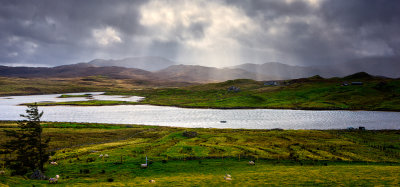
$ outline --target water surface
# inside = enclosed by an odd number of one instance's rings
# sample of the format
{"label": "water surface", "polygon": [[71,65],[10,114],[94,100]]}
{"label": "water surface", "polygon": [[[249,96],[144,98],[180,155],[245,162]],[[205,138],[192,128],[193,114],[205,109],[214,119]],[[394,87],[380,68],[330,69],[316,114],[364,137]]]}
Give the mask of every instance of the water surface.
{"label": "water surface", "polygon": [[[341,129],[349,127],[354,127],[363,126],[369,129],[400,129],[400,112],[366,111],[328,111],[294,110],[258,109],[192,109],[172,107],[145,105],[118,105],[116,106],[48,106],[38,107],[45,112],[41,120],[48,121],[79,122],[104,123],[156,125],[165,126],[212,128],[235,128],[258,129],[270,129],[274,128],[291,129]],[[0,97],[0,120],[21,120],[19,115],[25,112],[26,106],[19,106],[17,104],[48,101],[53,102],[87,100],[90,98],[56,98],[62,94],[51,94],[48,95],[14,96],[4,97]],[[139,101],[144,98],[134,96],[130,97],[122,96],[115,96],[99,95],[103,92],[92,92],[94,99],[105,100]],[[86,94],[84,93],[72,93],[75,94]],[[226,123],[221,123],[221,121],[226,121]]]}

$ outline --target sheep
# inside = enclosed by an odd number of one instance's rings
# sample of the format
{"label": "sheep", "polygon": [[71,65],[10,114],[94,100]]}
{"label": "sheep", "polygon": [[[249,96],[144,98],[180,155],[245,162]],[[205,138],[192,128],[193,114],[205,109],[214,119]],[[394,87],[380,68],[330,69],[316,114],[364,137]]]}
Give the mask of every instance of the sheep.
{"label": "sheep", "polygon": [[50,162],[51,165],[58,165],[58,163],[54,161]]}
{"label": "sheep", "polygon": [[225,176],[224,175],[224,179],[228,181],[232,181],[232,178]]}
{"label": "sheep", "polygon": [[247,164],[251,165],[255,165],[255,162],[253,161],[249,161],[249,163]]}
{"label": "sheep", "polygon": [[100,154],[99,156],[100,158],[103,157],[103,154]]}
{"label": "sheep", "polygon": [[155,183],[157,181],[153,180],[149,180],[149,183]]}
{"label": "sheep", "polygon": [[55,178],[50,178],[49,181],[50,184],[57,184],[58,183],[59,175],[56,175]]}
{"label": "sheep", "polygon": [[231,178],[231,175],[229,174],[224,175],[229,178]]}
{"label": "sheep", "polygon": [[104,157],[107,158],[110,156],[108,154],[104,154]]}
{"label": "sheep", "polygon": [[0,170],[0,175],[4,175],[5,173],[5,171],[4,170]]}

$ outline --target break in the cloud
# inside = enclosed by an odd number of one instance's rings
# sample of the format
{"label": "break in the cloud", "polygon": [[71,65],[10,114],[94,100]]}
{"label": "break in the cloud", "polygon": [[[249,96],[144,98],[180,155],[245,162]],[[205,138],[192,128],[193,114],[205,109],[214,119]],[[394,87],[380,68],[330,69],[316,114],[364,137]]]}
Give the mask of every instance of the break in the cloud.
{"label": "break in the cloud", "polygon": [[0,8],[0,64],[14,65],[23,64],[54,66],[99,58],[121,58],[133,56],[162,56],[182,63],[197,64],[212,66],[225,66],[243,63],[260,63],[275,61],[292,64],[307,65],[323,64],[343,62],[351,59],[375,56],[400,56],[400,3],[396,1],[374,0],[229,0],[138,0],[134,1],[126,0],[106,1],[108,0],[62,1],[46,0],[24,1],[2,0]]}

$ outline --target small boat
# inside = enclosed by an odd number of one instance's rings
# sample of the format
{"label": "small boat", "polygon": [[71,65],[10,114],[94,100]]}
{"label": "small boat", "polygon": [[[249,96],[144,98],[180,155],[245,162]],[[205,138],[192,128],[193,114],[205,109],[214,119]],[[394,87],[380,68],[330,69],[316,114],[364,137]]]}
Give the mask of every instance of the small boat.
{"label": "small boat", "polygon": [[227,121],[220,121],[220,123],[227,123]]}

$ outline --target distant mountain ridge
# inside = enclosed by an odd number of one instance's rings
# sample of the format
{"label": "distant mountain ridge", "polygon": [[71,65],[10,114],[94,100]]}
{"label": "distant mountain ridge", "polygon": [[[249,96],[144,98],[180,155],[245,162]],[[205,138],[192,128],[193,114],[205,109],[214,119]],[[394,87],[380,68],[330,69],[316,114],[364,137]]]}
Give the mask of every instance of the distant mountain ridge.
{"label": "distant mountain ridge", "polygon": [[241,69],[236,69],[224,68],[222,69],[213,67],[209,67],[194,65],[174,65],[165,69],[155,72],[154,73],[156,77],[161,77],[170,80],[180,81],[199,82],[218,82],[235,79],[242,79],[265,80],[269,80],[275,79],[279,78],[265,75],[260,75]]}
{"label": "distant mountain ridge", "polygon": [[107,60],[99,59],[93,60],[87,63],[82,63],[52,67],[16,67],[0,66],[0,76],[13,77],[80,77],[96,75],[102,75],[114,78],[120,78],[161,81],[186,82],[197,82],[201,83],[212,82],[218,82],[235,79],[272,80],[282,80],[302,78],[317,75],[328,78],[331,77],[340,77],[362,71],[375,76],[384,76],[394,78],[400,77],[400,58],[391,58],[387,57],[383,58],[370,58],[358,59],[345,63],[327,66],[296,66],[284,64],[276,62],[270,62],[262,64],[244,64],[223,68],[219,68],[194,65],[175,65],[176,63],[170,60],[160,57],[136,57],[119,60]]}
{"label": "distant mountain ridge", "polygon": [[108,76],[114,78],[119,78],[142,79],[148,79],[152,78],[152,73],[144,70],[132,68],[116,67],[97,67],[89,64],[83,63],[77,64],[60,66],[48,68],[49,67],[16,67],[0,66],[0,76],[11,77],[24,77],[28,78],[35,77],[43,77],[41,78],[50,77],[59,77],[63,78],[80,77],[100,75]]}
{"label": "distant mountain ridge", "polygon": [[344,76],[358,72],[366,72],[372,75],[389,77],[394,78],[400,78],[400,57],[370,57],[366,58],[353,59],[347,62],[334,65],[326,66],[321,66],[317,67],[322,73],[324,75],[328,77],[339,76],[339,77]]}
{"label": "distant mountain ridge", "polygon": [[311,67],[294,66],[275,62],[267,62],[269,63],[259,64],[253,64],[249,63],[230,67],[228,68],[237,69],[242,69],[247,71],[252,72],[258,75],[263,75],[271,77],[275,77],[275,79],[291,79],[307,77],[308,77],[322,73],[318,69]]}
{"label": "distant mountain ridge", "polygon": [[172,61],[165,58],[153,56],[147,56],[143,57],[133,57],[117,60],[109,59],[111,60],[97,59],[93,60],[87,63],[89,64],[97,66],[104,66],[108,67],[111,66],[115,66],[129,68],[133,68],[142,69],[148,71],[157,71],[168,67],[175,64],[176,63]]}

